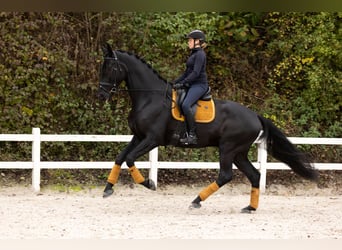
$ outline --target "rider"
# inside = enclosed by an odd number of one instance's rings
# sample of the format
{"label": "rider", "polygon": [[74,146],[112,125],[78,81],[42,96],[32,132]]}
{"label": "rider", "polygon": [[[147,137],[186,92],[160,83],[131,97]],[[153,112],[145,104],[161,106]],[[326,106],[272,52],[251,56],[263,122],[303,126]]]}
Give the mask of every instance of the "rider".
{"label": "rider", "polygon": [[185,117],[187,132],[185,135],[185,137],[180,139],[181,143],[186,145],[191,144],[197,144],[196,125],[194,114],[192,110],[192,106],[205,94],[209,87],[207,78],[206,69],[206,55],[203,49],[205,46],[205,34],[200,30],[192,30],[187,36],[188,42],[188,46],[191,51],[189,58],[187,59],[185,72],[177,79],[173,82],[175,89],[184,88],[188,89],[186,96],[181,106],[181,108]]}

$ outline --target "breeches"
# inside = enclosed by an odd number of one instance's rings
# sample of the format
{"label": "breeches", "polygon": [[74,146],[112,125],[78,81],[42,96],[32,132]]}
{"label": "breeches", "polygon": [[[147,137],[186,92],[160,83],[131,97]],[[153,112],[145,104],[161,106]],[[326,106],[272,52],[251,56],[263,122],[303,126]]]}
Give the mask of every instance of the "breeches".
{"label": "breeches", "polygon": [[188,90],[185,98],[182,104],[182,107],[181,107],[184,114],[186,116],[191,113],[191,107],[204,95],[207,90],[208,87],[207,86],[199,85],[192,85]]}

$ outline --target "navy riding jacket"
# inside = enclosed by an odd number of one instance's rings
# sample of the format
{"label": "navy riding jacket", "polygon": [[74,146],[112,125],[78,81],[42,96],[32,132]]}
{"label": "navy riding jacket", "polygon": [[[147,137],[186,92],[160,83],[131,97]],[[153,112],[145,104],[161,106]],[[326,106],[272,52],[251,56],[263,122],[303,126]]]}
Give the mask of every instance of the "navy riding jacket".
{"label": "navy riding jacket", "polygon": [[199,84],[208,85],[208,83],[206,71],[206,55],[203,49],[201,48],[195,48],[193,49],[192,49],[191,53],[186,63],[186,68],[185,72],[174,82],[182,83],[182,84],[186,83],[190,85],[195,84]]}

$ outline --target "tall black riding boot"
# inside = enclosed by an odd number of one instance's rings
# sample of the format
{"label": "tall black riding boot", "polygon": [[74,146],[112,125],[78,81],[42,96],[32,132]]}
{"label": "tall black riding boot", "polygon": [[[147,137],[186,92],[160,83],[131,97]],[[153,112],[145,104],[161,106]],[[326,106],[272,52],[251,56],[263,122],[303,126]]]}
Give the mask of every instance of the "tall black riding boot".
{"label": "tall black riding boot", "polygon": [[187,112],[187,114],[185,116],[186,123],[187,125],[187,129],[188,131],[185,137],[185,138],[180,139],[180,142],[185,145],[193,144],[197,144],[196,126],[194,115],[192,112]]}

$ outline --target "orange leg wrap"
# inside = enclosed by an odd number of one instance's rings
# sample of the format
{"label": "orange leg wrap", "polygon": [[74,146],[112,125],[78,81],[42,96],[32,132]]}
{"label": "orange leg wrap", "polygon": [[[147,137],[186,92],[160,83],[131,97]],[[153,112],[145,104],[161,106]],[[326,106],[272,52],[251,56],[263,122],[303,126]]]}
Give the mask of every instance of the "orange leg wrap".
{"label": "orange leg wrap", "polygon": [[116,164],[115,164],[112,169],[109,176],[108,177],[107,181],[112,184],[114,185],[117,182],[120,171],[121,170],[121,166]]}
{"label": "orange leg wrap", "polygon": [[259,198],[260,191],[259,193],[259,188],[256,188],[252,187],[250,198],[250,206],[256,209],[258,208]]}
{"label": "orange leg wrap", "polygon": [[216,182],[214,182],[212,183],[200,192],[199,197],[200,195],[201,201],[203,201],[208,198],[208,197],[219,189],[219,187]]}
{"label": "orange leg wrap", "polygon": [[140,169],[138,169],[134,166],[133,166],[128,169],[128,170],[130,173],[135,183],[139,184],[145,181],[145,179],[141,174],[139,170]]}

